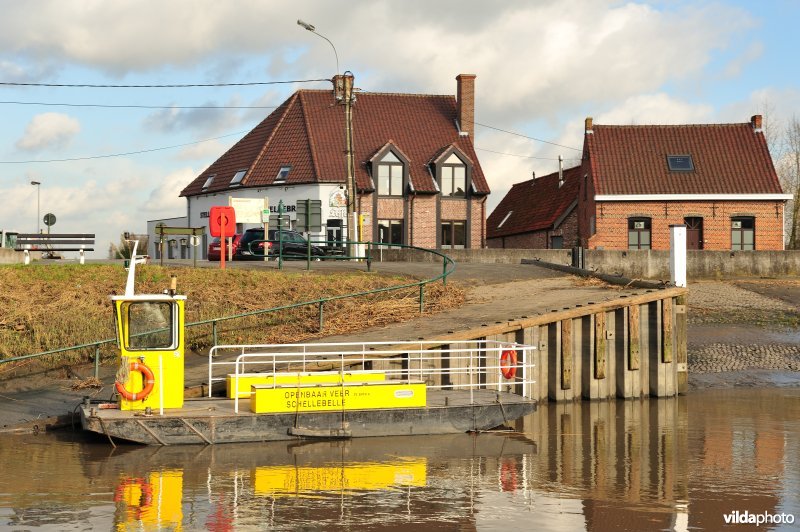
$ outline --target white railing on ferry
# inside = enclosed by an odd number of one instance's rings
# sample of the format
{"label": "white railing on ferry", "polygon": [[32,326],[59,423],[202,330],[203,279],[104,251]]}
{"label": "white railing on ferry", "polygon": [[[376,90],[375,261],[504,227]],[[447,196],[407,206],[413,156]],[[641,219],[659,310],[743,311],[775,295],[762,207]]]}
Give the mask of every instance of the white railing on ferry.
{"label": "white railing on ferry", "polygon": [[[208,370],[209,398],[215,382],[225,381],[228,375],[232,376],[236,412],[238,413],[239,379],[250,371],[263,375],[317,371],[339,371],[343,382],[345,373],[356,374],[380,373],[388,380],[410,381],[414,380],[426,382],[429,389],[459,389],[496,388],[529,397],[533,379],[534,358],[532,354],[535,346],[489,340],[455,341],[444,344],[439,341],[332,343],[242,345],[215,345],[209,352]],[[272,379],[272,386],[278,386],[277,379]],[[387,366],[380,369],[371,369],[376,365]],[[215,371],[223,371],[222,376],[215,376]],[[400,363],[400,368],[388,367]]]}

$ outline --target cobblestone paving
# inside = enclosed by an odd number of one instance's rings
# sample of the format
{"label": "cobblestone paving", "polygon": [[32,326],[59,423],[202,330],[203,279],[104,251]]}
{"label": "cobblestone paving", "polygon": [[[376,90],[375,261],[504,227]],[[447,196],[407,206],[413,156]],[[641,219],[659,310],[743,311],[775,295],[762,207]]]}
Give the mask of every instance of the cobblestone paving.
{"label": "cobblestone paving", "polygon": [[688,354],[689,372],[712,373],[730,371],[739,371],[751,369],[759,369],[800,371],[800,346],[774,344],[763,345],[711,344],[700,348],[690,349]]}
{"label": "cobblestone paving", "polygon": [[796,326],[799,311],[796,305],[737,286],[732,282],[700,282],[690,284],[689,302],[688,361],[690,374],[707,373],[738,372],[752,370],[768,370],[786,372],[800,372],[800,344],[796,340],[799,334]]}

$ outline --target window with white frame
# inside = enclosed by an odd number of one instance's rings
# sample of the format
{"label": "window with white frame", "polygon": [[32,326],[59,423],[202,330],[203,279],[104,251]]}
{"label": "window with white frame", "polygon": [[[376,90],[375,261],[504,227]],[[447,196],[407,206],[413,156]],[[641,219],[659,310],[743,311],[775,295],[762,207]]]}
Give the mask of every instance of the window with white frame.
{"label": "window with white frame", "polygon": [[247,172],[247,169],[243,169],[236,172],[232,179],[231,178],[230,186],[240,186]]}
{"label": "window with white frame", "polygon": [[279,170],[275,178],[274,183],[285,183],[288,175],[292,167],[289,165],[283,165]]}

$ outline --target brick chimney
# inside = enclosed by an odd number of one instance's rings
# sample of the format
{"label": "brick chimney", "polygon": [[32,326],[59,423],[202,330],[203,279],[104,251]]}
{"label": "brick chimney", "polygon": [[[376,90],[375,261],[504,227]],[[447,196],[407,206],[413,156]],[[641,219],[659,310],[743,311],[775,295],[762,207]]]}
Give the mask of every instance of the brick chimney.
{"label": "brick chimney", "polygon": [[756,132],[758,132],[762,130],[762,115],[753,115],[751,118],[751,124],[753,128]]}
{"label": "brick chimney", "polygon": [[474,139],[474,88],[476,75],[472,74],[461,74],[456,77],[457,83],[457,118],[461,132],[466,133]]}
{"label": "brick chimney", "polygon": [[593,132],[593,118],[588,116],[585,120],[585,133],[588,134],[592,134]]}

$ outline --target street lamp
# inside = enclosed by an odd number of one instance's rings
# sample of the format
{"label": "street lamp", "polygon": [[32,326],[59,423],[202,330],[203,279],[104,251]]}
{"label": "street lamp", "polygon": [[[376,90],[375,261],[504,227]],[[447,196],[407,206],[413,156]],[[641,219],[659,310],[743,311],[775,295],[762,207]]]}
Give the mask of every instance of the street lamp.
{"label": "street lamp", "polygon": [[37,234],[41,233],[40,228],[40,187],[41,183],[37,181],[31,181],[30,184],[37,187]]}
{"label": "street lamp", "polygon": [[356,198],[357,188],[355,182],[355,176],[352,135],[353,131],[352,118],[352,104],[355,100],[353,92],[353,83],[354,79],[352,73],[346,72],[340,77],[339,68],[338,54],[334,45],[328,38],[315,31],[315,26],[298,19],[297,24],[302,27],[327,41],[331,46],[334,52],[336,60],[336,75],[334,79],[334,95],[337,103],[343,103],[345,108],[345,141],[346,165],[347,217],[346,222],[348,246],[348,255],[352,256],[356,254],[351,251],[353,243],[358,239],[356,228]]}
{"label": "street lamp", "polygon": [[327,41],[331,46],[334,52],[336,61],[336,74],[339,75],[339,67],[338,54],[334,45],[329,39],[315,31],[315,26],[298,19],[297,22],[298,25],[320,37]]}

